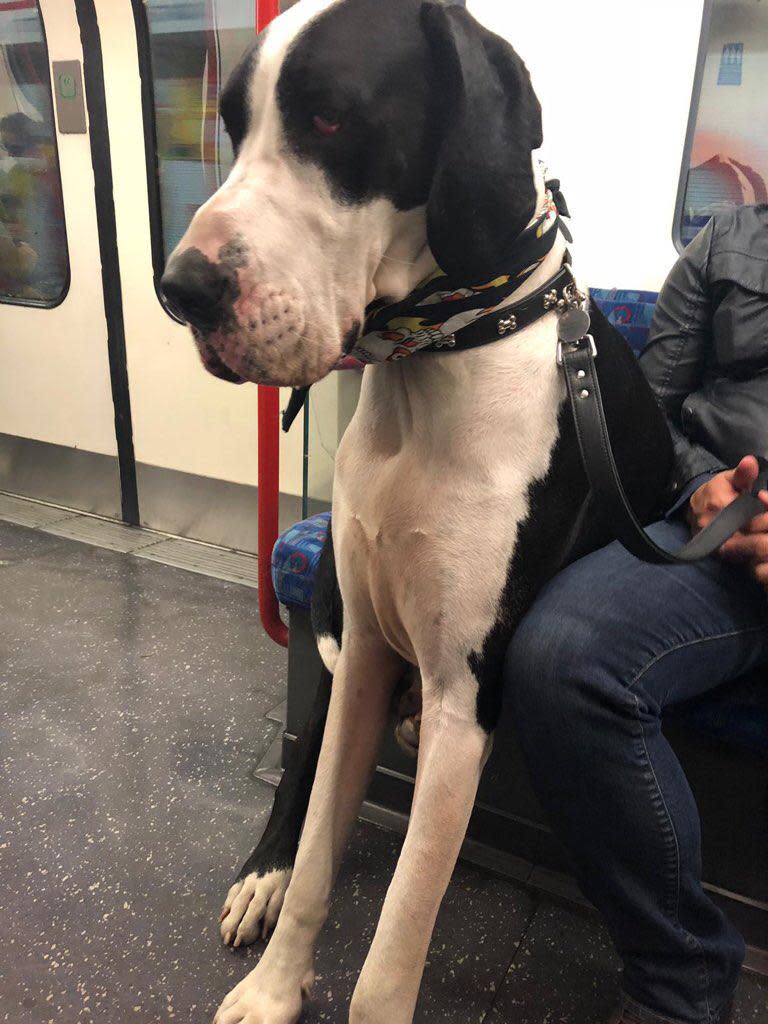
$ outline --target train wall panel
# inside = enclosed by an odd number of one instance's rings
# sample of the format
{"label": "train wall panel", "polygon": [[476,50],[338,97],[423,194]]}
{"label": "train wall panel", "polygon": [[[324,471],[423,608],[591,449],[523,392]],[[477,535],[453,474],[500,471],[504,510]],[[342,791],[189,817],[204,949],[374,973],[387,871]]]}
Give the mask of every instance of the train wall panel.
{"label": "train wall panel", "polygon": [[594,287],[658,290],[675,259],[672,230],[704,5],[703,0],[648,0],[643,4],[616,4],[614,0],[552,0],[545,8],[487,0],[469,0],[468,8],[490,28],[511,41],[528,65],[544,111],[545,144],[541,153],[555,176],[559,177],[574,217],[576,266],[586,282]]}

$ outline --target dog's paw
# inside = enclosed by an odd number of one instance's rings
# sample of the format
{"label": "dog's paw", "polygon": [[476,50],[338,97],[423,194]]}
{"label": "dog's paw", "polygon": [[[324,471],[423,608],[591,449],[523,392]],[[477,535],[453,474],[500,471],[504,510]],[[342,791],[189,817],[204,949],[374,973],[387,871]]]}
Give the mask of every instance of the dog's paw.
{"label": "dog's paw", "polygon": [[301,1015],[304,997],[309,994],[314,979],[313,972],[309,972],[301,984],[292,983],[282,971],[276,976],[259,965],[229,993],[220,1006],[214,1018],[213,1024],[296,1024]]}
{"label": "dog's paw", "polygon": [[265,939],[276,924],[285,896],[292,873],[291,869],[276,869],[263,874],[252,872],[238,881],[230,888],[220,915],[220,930],[223,941],[236,947],[251,943],[260,937]]}

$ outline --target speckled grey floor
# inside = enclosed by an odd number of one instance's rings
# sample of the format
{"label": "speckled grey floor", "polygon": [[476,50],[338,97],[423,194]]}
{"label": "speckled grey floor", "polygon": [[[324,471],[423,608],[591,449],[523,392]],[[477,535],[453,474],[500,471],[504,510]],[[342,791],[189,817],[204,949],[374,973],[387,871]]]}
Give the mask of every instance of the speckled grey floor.
{"label": "speckled grey floor", "polygon": [[[253,589],[0,522],[0,1020],[20,1024],[207,1022],[225,991],[257,961],[260,949],[233,952],[222,948],[214,921],[230,876],[264,823],[273,792],[251,774],[278,727],[263,716],[285,696],[284,654],[265,637],[258,624]],[[419,1024],[602,1024],[615,997],[617,963],[597,923],[465,865],[458,867],[438,922],[416,1018]],[[376,921],[401,840],[366,824],[357,830],[320,947],[317,988],[304,1020],[344,1024],[346,1006]],[[736,1024],[768,1024],[768,991],[754,980],[744,979]]]}

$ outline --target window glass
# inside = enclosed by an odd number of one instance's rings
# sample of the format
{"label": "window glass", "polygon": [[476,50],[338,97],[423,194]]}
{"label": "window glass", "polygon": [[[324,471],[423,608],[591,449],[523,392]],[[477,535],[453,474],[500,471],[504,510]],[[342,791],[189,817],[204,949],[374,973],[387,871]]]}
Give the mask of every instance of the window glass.
{"label": "window glass", "polygon": [[255,0],[146,0],[151,54],[164,257],[168,256],[178,243],[196,209],[209,198],[227,176],[233,161],[232,149],[218,113],[219,97],[229,75],[255,36]]}
{"label": "window glass", "polygon": [[685,188],[679,228],[683,244],[687,244],[716,212],[740,205],[768,201],[768,132],[764,131],[768,116],[768,4],[749,0],[713,0],[708,35],[703,41],[704,60],[698,96],[697,114],[689,158],[684,168]]}
{"label": "window glass", "polygon": [[47,51],[39,9],[35,0],[0,0],[0,301],[54,305],[62,299],[67,287],[69,273],[61,187],[58,164]]}
{"label": "window glass", "polygon": [[[219,96],[230,75],[255,37],[256,0],[144,0],[149,30],[160,198],[160,214],[163,253],[165,260],[178,243],[196,210],[206,201],[226,178],[233,163],[232,149],[218,113]],[[281,0],[281,12],[292,6],[297,0]]]}

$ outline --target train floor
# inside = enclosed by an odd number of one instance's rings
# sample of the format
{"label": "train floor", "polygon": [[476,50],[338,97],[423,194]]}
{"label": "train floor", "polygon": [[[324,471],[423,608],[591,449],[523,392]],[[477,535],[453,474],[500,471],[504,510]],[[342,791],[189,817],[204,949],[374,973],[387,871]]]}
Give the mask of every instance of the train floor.
{"label": "train floor", "polygon": [[[254,589],[129,554],[90,546],[43,531],[0,522],[0,878],[0,1020],[20,1024],[209,1022],[220,999],[257,961],[262,947],[233,951],[221,945],[216,922],[222,898],[236,869],[264,825],[274,791],[252,773],[280,727],[264,716],[285,697],[285,654],[267,639],[257,621]],[[599,924],[581,912],[466,865],[458,866],[438,921],[416,1019],[421,1024],[603,1024],[616,996],[618,963]],[[341,1024],[402,840],[369,824],[357,828],[319,948],[317,985],[304,1020]],[[768,990],[763,981],[744,975],[735,1022],[768,1024]]]}

